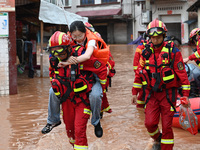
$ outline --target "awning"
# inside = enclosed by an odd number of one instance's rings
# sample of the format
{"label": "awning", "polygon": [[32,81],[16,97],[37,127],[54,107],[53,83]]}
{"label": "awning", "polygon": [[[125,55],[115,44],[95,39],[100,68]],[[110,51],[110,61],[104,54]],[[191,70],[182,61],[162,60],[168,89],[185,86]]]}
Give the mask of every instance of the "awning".
{"label": "awning", "polygon": [[188,20],[183,23],[187,23],[189,25],[198,21],[195,19],[191,20]]}
{"label": "awning", "polygon": [[197,12],[198,8],[200,8],[200,1],[199,0],[197,1],[186,10],[189,12]]}
{"label": "awning", "polygon": [[103,10],[97,10],[85,11],[81,11],[75,13],[81,16],[88,17],[103,16],[107,16],[120,15],[121,13],[121,8],[117,9],[113,9]]}

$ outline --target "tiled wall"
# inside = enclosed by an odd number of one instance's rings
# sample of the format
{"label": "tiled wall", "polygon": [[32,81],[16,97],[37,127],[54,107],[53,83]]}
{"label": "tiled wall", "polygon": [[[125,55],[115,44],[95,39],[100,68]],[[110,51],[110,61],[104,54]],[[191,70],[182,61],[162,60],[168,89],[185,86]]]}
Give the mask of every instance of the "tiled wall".
{"label": "tiled wall", "polygon": [[9,75],[8,60],[9,60],[8,57],[9,56],[8,53],[9,49],[8,51],[8,38],[0,38],[0,96],[4,95],[8,95],[9,93]]}

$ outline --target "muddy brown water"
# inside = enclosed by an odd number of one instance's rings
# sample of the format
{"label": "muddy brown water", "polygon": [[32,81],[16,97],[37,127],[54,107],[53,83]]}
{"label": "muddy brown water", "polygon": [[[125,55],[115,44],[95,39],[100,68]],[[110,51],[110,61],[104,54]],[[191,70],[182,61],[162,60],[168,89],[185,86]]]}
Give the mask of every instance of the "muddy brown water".
{"label": "muddy brown water", "polygon": [[[0,145],[0,150],[73,150],[72,146],[68,143],[64,123],[54,129],[48,134],[44,135],[40,132],[46,123],[48,103],[48,91],[50,87],[49,77],[39,78],[41,77],[28,78],[26,73],[18,76],[18,94],[14,95],[0,97],[0,138],[1,136]],[[104,134],[102,138],[96,138],[94,134],[94,129],[89,120],[88,124],[87,133],[89,146],[89,150],[145,150],[150,140],[149,136],[144,126],[144,114],[143,109],[138,109],[133,105],[131,105],[131,90],[134,77],[132,62],[136,46],[118,45],[111,45],[111,51],[116,63],[115,68],[117,72],[112,81],[112,87],[108,89],[108,100],[113,111],[111,114],[105,113],[101,122],[102,126],[104,130]],[[184,130],[177,128],[173,128],[174,132],[175,140],[174,150],[196,150],[200,149],[200,132],[195,136]],[[188,56],[191,52],[191,47],[185,46],[181,46],[183,57]],[[48,55],[44,53],[44,66],[48,68]]]}

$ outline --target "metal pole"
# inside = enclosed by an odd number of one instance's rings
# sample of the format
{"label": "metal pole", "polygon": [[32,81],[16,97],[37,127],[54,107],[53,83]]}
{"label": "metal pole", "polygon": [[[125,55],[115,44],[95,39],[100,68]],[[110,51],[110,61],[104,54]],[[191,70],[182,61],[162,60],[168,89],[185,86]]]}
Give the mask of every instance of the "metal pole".
{"label": "metal pole", "polygon": [[43,77],[43,25],[44,25],[42,21],[41,22],[40,28],[41,30],[40,29],[41,35],[41,45],[40,58],[40,77]]}

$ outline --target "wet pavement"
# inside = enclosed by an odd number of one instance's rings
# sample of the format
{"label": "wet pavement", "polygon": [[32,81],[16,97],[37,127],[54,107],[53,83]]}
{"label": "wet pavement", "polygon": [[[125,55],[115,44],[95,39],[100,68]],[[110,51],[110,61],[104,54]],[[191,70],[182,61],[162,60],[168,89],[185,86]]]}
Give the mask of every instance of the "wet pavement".
{"label": "wet pavement", "polygon": [[[43,135],[40,131],[46,124],[48,101],[48,91],[50,87],[49,77],[39,78],[41,77],[28,78],[27,73],[18,76],[18,94],[14,95],[0,97],[0,138],[1,136],[0,145],[0,150],[73,150],[72,146],[68,143],[68,140],[63,121],[61,125],[53,129],[49,134]],[[101,122],[102,126],[104,130],[104,134],[102,138],[96,138],[94,134],[94,127],[88,121],[87,136],[88,136],[89,150],[145,150],[150,140],[149,136],[144,125],[144,114],[143,109],[138,109],[133,105],[131,105],[131,90],[134,77],[132,62],[136,46],[118,45],[111,45],[111,52],[116,62],[115,68],[117,72],[112,81],[112,87],[108,89],[108,100],[113,111],[111,114],[105,113]],[[178,128],[174,128],[175,143],[174,150],[196,150],[200,149],[200,132],[195,136],[184,130]],[[191,52],[191,48],[186,46],[182,46],[182,53],[184,57],[189,55]],[[44,53],[45,70],[48,74],[48,55]]]}

